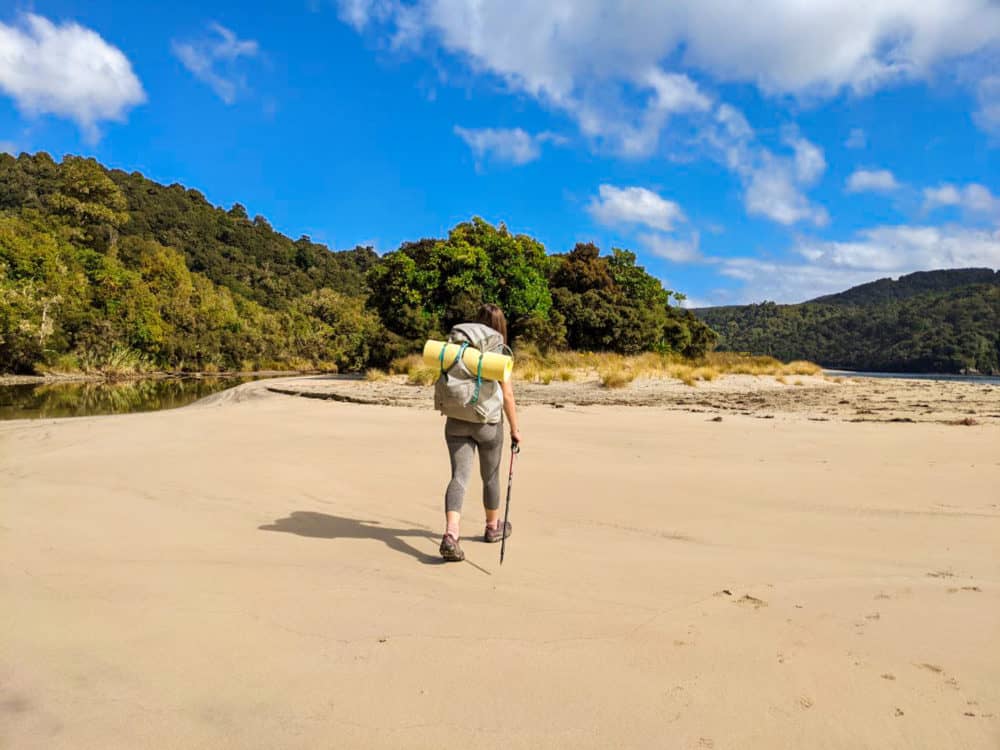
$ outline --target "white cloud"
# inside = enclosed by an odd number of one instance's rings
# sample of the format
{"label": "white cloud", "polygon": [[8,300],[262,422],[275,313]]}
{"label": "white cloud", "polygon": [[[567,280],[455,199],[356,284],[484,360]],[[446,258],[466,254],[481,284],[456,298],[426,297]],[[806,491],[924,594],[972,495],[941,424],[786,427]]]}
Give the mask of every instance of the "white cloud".
{"label": "white cloud", "polygon": [[963,204],[969,211],[991,216],[1000,223],[1000,197],[994,196],[988,188],[979,184],[969,184],[963,190]]}
{"label": "white cloud", "polygon": [[188,71],[201,81],[206,84],[227,104],[233,104],[241,91],[247,88],[245,76],[238,71],[237,65],[240,58],[253,58],[259,54],[259,45],[255,40],[240,40],[235,33],[217,23],[213,23],[209,27],[215,36],[194,41],[182,42],[176,41],[172,42],[172,51]]}
{"label": "white cloud", "polygon": [[810,202],[804,191],[816,184],[827,168],[823,150],[800,135],[796,128],[786,128],[782,134],[782,142],[793,151],[791,156],[777,155],[757,142],[756,135],[741,112],[730,105],[722,104],[717,107],[712,119],[700,131],[698,139],[713,157],[724,164],[741,178],[744,186],[744,205],[749,214],[762,216],[787,226],[804,221],[820,226],[827,224],[830,219],[825,209]]}
{"label": "white cloud", "polygon": [[129,110],[146,100],[145,93],[126,56],[94,31],[72,22],[57,25],[39,15],[25,14],[19,26],[0,23],[0,91],[13,98],[20,110],[30,115],[52,114],[75,121],[87,138],[93,141],[99,137],[99,124],[103,121],[124,121]]}
{"label": "white cloud", "polygon": [[384,23],[404,10],[402,4],[393,0],[338,0],[339,15],[341,19],[359,31],[371,24],[378,23]]}
{"label": "white cloud", "polygon": [[869,170],[859,169],[852,173],[846,181],[846,190],[851,193],[868,192],[891,192],[899,189],[900,185],[892,173],[887,170]]}
{"label": "white cloud", "polygon": [[599,195],[592,198],[587,210],[595,220],[602,224],[610,226],[633,225],[643,226],[662,231],[671,231],[676,222],[683,221],[685,217],[679,205],[673,201],[663,198],[656,193],[641,187],[629,187],[621,188],[602,183],[599,187]]}
{"label": "white cloud", "polygon": [[843,145],[850,149],[864,149],[867,145],[867,136],[864,130],[859,128],[852,129],[848,138]]}
{"label": "white cloud", "polygon": [[769,300],[781,303],[797,303],[826,294],[842,291],[852,286],[870,281],[874,278],[871,271],[843,269],[832,269],[804,264],[783,263],[750,258],[734,258],[726,260],[720,271],[725,276],[743,282],[742,288],[735,294],[726,293],[725,304],[739,304]]}
{"label": "white cloud", "polygon": [[983,79],[978,83],[976,91],[978,105],[978,109],[974,114],[974,120],[981,129],[995,136],[1000,137],[1000,75],[993,75]]}
{"label": "white cloud", "polygon": [[693,232],[688,239],[679,239],[675,237],[656,233],[643,233],[637,238],[641,247],[652,255],[677,263],[690,263],[705,260],[699,248],[700,236],[698,232]]}
{"label": "white cloud", "polygon": [[945,183],[933,188],[925,188],[924,193],[924,210],[931,211],[944,207],[959,207],[968,213],[973,214],[983,215],[1000,223],[1000,197],[994,196],[987,187],[976,183],[971,183],[961,187],[951,184]]}
{"label": "white cloud", "polygon": [[455,126],[454,131],[472,150],[478,159],[488,158],[498,162],[520,165],[536,160],[541,154],[541,145],[546,142],[560,143],[564,140],[552,133],[545,132],[533,135],[520,128],[506,129],[485,128],[481,129],[471,129]]}
{"label": "white cloud", "polygon": [[806,262],[786,262],[747,258],[719,258],[720,274],[744,282],[739,299],[746,301],[798,302],[842,290],[854,285],[890,275],[894,276],[921,270],[976,267],[1000,268],[1000,231],[952,227],[894,225],[877,227],[861,231],[850,241],[803,241],[795,250]]}
{"label": "white cloud", "polygon": [[797,181],[805,185],[810,185],[815,183],[825,171],[826,163],[822,149],[803,138],[796,133],[792,133],[786,137],[786,143],[794,149],[794,162]]}
{"label": "white cloud", "polygon": [[[750,83],[766,94],[814,100],[849,90],[860,95],[900,82],[933,82],[962,62],[981,58],[1000,47],[1000,4],[993,0],[760,0],[737,18],[732,0],[651,0],[641,3],[595,0],[338,0],[341,18],[358,30],[373,33],[392,45],[435,57],[442,50],[474,73],[489,76],[513,94],[524,94],[572,118],[595,148],[634,158],[656,154],[667,133],[674,152],[678,142],[691,145],[685,135],[698,131],[695,143],[705,143],[704,130],[728,131],[724,149],[715,154],[742,178],[748,210],[786,224],[827,222],[826,211],[811,204],[805,192],[825,167],[822,152],[785,140],[795,154],[793,166],[734,129],[747,126],[745,118],[711,93],[708,86],[728,82]],[[1000,121],[1000,83],[989,65],[977,65],[975,75],[960,80],[978,90],[980,105],[977,119],[985,129]],[[866,132],[855,127],[845,145],[856,149],[865,146]]]}
{"label": "white cloud", "polygon": [[467,56],[478,66],[514,81],[526,90],[564,96],[587,74],[635,78],[635,73],[655,68],[672,53],[679,53],[684,63],[720,79],[755,83],[766,93],[833,93],[845,87],[864,92],[899,77],[925,77],[938,63],[986,48],[1000,38],[1000,9],[990,0],[848,0],[844,1],[758,0],[752,11],[735,18],[732,0],[663,0],[634,4],[605,0],[424,0],[406,4],[393,0],[340,0],[341,16],[357,28],[393,21],[401,12],[415,9],[423,34],[435,37],[446,49]]}
{"label": "white cloud", "polygon": [[17,157],[19,150],[15,143],[11,141],[0,141],[0,153],[6,153]]}
{"label": "white cloud", "polygon": [[[670,112],[705,111],[704,96],[689,76],[663,68],[665,59],[674,61],[674,67],[697,70],[718,82],[750,82],[768,95],[831,96],[846,88],[862,94],[901,80],[930,80],[943,64],[984,51],[1000,42],[1000,6],[992,0],[758,0],[749,12],[737,12],[731,0],[656,0],[627,4],[614,0],[546,0],[339,0],[340,16],[357,29],[376,29],[395,41],[401,34],[412,48],[438,46],[465,61],[473,70],[497,76],[513,91],[523,92],[575,116],[586,134],[613,139],[625,153],[647,153]],[[665,92],[659,83],[672,75],[673,81]]]}
{"label": "white cloud", "polygon": [[785,135],[785,143],[794,149],[794,157],[790,159],[778,156],[765,149],[761,149],[745,178],[747,183],[744,200],[747,211],[752,215],[760,215],[782,224],[789,225],[804,221],[819,226],[827,225],[829,217],[825,209],[812,204],[805,194],[804,189],[814,185],[825,171],[826,163],[821,149],[795,133]]}
{"label": "white cloud", "polygon": [[792,173],[785,162],[764,151],[761,166],[753,171],[747,185],[744,200],[748,214],[763,216],[784,225],[790,225],[804,221],[820,226],[829,223],[829,216],[825,209],[813,205],[799,188]]}
{"label": "white cloud", "polygon": [[1000,267],[1000,232],[959,227],[913,226],[898,225],[877,227],[861,231],[854,241],[803,243],[797,250],[814,264],[833,268],[860,269],[879,271],[904,272],[944,268],[983,267]]}
{"label": "white cloud", "polygon": [[933,210],[940,207],[947,206],[956,206],[960,204],[962,200],[960,191],[954,185],[944,184],[935,188],[926,188],[924,191],[924,206],[925,210]]}

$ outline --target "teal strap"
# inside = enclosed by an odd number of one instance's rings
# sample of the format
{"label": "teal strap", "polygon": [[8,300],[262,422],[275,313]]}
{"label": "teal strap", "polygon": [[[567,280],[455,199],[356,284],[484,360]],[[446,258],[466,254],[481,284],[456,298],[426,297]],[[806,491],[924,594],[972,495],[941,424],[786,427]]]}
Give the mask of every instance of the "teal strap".
{"label": "teal strap", "polygon": [[455,359],[448,368],[445,368],[444,363],[444,356],[447,345],[447,342],[442,348],[439,357],[441,372],[443,374],[457,363],[462,357],[469,345],[467,342],[463,342],[460,347]]}
{"label": "teal strap", "polygon": [[475,405],[478,401],[482,384],[482,371],[484,355],[484,352],[480,351],[480,355],[478,363],[476,379],[476,384],[473,396],[468,405]]}

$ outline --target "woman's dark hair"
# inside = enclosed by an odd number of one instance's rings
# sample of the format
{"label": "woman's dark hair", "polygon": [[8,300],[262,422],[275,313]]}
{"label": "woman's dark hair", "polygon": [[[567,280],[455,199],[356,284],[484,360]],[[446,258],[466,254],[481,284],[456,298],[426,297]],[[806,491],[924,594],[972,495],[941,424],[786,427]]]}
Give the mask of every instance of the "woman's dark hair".
{"label": "woman's dark hair", "polygon": [[478,313],[476,322],[490,327],[499,332],[502,336],[505,344],[507,344],[507,322],[503,312],[497,305],[486,303],[481,306]]}

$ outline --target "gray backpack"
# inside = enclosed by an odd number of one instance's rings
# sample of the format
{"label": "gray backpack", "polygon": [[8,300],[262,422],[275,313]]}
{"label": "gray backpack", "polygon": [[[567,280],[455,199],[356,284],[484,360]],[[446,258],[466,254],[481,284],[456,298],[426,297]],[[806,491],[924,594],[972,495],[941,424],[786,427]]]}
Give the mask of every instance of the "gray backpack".
{"label": "gray backpack", "polygon": [[471,347],[485,353],[501,353],[505,348],[501,334],[492,328],[478,323],[467,323],[453,327],[447,337],[448,342],[461,345],[459,355],[453,359],[444,354],[441,363],[441,374],[435,385],[435,408],[446,416],[468,422],[494,424],[499,422],[502,416],[503,396],[501,385],[498,381],[484,379],[478,371],[467,367],[462,356],[466,348]]}

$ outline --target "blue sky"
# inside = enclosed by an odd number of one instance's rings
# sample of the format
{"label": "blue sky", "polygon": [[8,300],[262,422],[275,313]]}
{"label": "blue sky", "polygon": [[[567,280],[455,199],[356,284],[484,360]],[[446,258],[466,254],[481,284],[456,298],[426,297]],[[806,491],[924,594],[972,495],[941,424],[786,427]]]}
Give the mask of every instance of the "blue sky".
{"label": "blue sky", "polygon": [[940,267],[1000,266],[1000,6],[989,0],[763,0],[750,4],[720,0],[677,0],[634,4],[599,0],[311,0],[149,4],[33,0],[0,9],[0,150],[92,155],[109,165],[199,189],[213,202],[227,207],[237,200],[294,238],[304,233],[339,250],[366,243],[386,252],[405,240],[444,235],[453,224],[477,215],[539,238],[551,252],[564,252],[580,240],[633,249],[650,271],[697,304],[802,300],[876,278]]}

